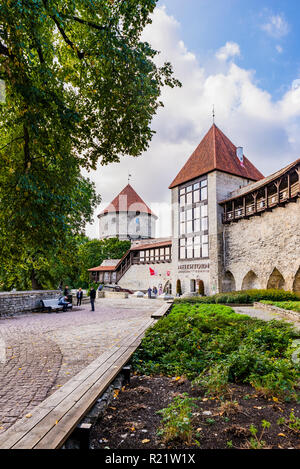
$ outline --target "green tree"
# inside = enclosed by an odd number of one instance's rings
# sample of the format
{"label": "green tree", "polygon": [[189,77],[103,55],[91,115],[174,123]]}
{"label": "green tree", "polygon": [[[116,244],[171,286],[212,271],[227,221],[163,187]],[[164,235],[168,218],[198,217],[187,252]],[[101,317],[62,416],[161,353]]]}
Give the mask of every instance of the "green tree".
{"label": "green tree", "polygon": [[172,77],[172,68],[169,62],[158,68],[153,60],[157,53],[148,43],[141,41],[141,34],[156,5],[157,0],[74,0],[67,2],[60,0],[2,0],[0,6],[0,77],[5,83],[5,102],[0,103],[0,262],[5,271],[17,273],[18,265],[27,270],[34,288],[40,288],[39,272],[46,269],[51,253],[61,253],[72,237],[82,232],[84,224],[91,220],[93,209],[99,201],[92,183],[80,175],[81,168],[95,169],[99,159],[102,165],[118,161],[121,155],[137,156],[146,150],[153,133],[150,126],[152,118],[160,104],[159,97],[162,85],[174,86],[181,85]]}
{"label": "green tree", "polygon": [[118,238],[111,238],[109,239],[101,240],[93,239],[81,245],[78,250],[78,254],[80,269],[80,274],[79,279],[86,284],[89,282],[89,276],[88,269],[98,266],[106,259],[119,259],[130,249],[131,243],[130,241],[119,241]]}

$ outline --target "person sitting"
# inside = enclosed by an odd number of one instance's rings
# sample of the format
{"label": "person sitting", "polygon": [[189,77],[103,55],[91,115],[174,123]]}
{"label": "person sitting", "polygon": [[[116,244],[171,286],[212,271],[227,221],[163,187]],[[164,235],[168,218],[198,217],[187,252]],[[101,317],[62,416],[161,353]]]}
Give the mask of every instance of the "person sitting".
{"label": "person sitting", "polygon": [[67,311],[69,302],[68,303],[68,298],[67,296],[63,297],[64,296],[60,297],[58,303],[59,305],[63,305],[63,312],[66,312]]}

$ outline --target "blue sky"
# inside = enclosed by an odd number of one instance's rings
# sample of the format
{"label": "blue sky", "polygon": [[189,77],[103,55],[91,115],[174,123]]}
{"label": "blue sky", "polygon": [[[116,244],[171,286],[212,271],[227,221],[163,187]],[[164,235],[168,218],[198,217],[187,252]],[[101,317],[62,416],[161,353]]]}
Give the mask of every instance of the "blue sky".
{"label": "blue sky", "polygon": [[[157,236],[169,236],[171,231],[170,214],[170,191],[168,187],[206,133],[212,124],[212,107],[215,106],[216,124],[236,146],[243,146],[246,157],[266,176],[272,174],[300,157],[300,31],[298,26],[300,17],[300,0],[160,0],[154,12],[152,24],[145,29],[142,37],[161,53],[157,57],[158,65],[168,61],[172,63],[175,75],[182,83],[182,88],[164,89],[161,97],[164,105],[153,119],[152,127],[156,132],[147,151],[138,158],[122,157],[120,163],[101,167],[88,175],[96,182],[97,191],[102,197],[102,203],[96,213],[109,204],[127,183],[128,172],[132,175],[131,185],[159,217]],[[87,235],[98,237],[98,228],[96,223],[88,227]]]}
{"label": "blue sky", "polygon": [[207,61],[213,52],[228,41],[239,43],[241,54],[237,62],[242,67],[255,70],[258,83],[276,98],[285,92],[296,74],[300,75],[300,61],[299,50],[300,32],[299,28],[300,6],[299,0],[275,0],[271,1],[249,0],[161,0],[157,5],[165,5],[168,14],[172,15],[180,22],[181,36],[187,47],[196,54],[200,61]]}

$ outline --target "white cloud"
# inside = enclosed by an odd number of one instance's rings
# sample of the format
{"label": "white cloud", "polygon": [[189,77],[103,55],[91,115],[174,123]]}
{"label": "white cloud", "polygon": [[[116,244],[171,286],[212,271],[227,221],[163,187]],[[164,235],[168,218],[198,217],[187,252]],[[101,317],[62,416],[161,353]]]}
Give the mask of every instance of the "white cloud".
{"label": "white cloud", "polygon": [[[162,97],[165,107],[160,109],[153,121],[153,127],[156,131],[148,151],[138,158],[122,158],[120,164],[114,164],[99,168],[90,174],[103,198],[103,206],[109,204],[127,183],[128,169],[132,177],[131,184],[145,201],[159,217],[157,236],[168,236],[171,231],[169,206],[171,193],[168,187],[212,124],[212,106],[215,105],[216,125],[238,146],[243,146],[246,155],[255,166],[266,175],[270,174],[298,158],[300,151],[300,79],[296,76],[288,91],[279,99],[274,100],[270,93],[257,85],[255,71],[243,69],[231,60],[226,61],[217,59],[213,51],[209,65],[190,51],[182,41],[179,23],[169,16],[164,8],[156,8],[153,18],[153,23],[147,27],[144,36],[156,49],[160,50],[159,61],[171,61],[177,78],[181,80],[183,87],[174,89],[163,89]],[[87,235],[98,237],[98,229],[96,224],[87,228]]]}
{"label": "white cloud", "polygon": [[263,24],[261,28],[272,37],[276,38],[280,38],[287,35],[288,34],[290,29],[289,25],[285,19],[284,19],[283,15],[277,14],[278,15],[273,15],[268,18],[268,22],[264,24]]}
{"label": "white cloud", "polygon": [[227,59],[236,56],[240,56],[240,48],[238,44],[234,42],[226,42],[225,46],[222,47],[217,51],[216,56],[219,60],[224,61],[229,60]]}

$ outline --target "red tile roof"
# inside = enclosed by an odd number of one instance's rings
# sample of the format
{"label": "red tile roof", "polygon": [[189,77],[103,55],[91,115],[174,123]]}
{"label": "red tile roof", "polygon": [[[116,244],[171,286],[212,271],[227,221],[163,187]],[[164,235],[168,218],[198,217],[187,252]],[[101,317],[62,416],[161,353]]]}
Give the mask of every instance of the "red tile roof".
{"label": "red tile roof", "polygon": [[172,245],[172,240],[168,240],[166,241],[162,241],[155,243],[142,244],[137,246],[132,247],[130,250],[133,251],[138,251],[146,249],[152,249],[160,247],[167,247]]}
{"label": "red tile roof", "polygon": [[103,210],[98,216],[98,217],[106,213],[111,212],[117,212],[138,211],[142,213],[147,213],[157,218],[157,217],[131,186],[129,183],[114,199],[107,208]]}
{"label": "red tile roof", "polygon": [[116,266],[100,266],[96,267],[93,268],[87,270],[89,271],[112,271],[116,270]]}
{"label": "red tile roof", "polygon": [[188,160],[169,187],[170,189],[214,170],[218,170],[255,181],[262,179],[264,176],[244,155],[244,168],[240,163],[240,161],[236,154],[236,147],[214,123]]}

